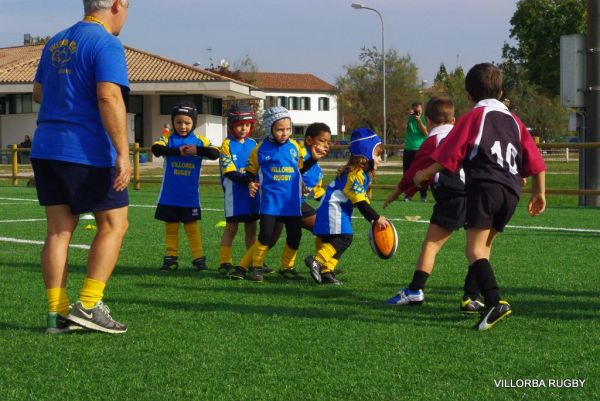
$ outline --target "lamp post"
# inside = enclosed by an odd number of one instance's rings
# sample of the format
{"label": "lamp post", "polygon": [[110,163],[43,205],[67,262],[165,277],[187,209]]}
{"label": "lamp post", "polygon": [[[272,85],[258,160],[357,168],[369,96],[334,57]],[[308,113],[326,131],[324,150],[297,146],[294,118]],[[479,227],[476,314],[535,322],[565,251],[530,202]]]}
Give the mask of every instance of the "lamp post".
{"label": "lamp post", "polygon": [[385,151],[385,147],[387,143],[387,131],[386,108],[386,77],[385,58],[384,35],[384,23],[383,18],[380,12],[373,8],[368,7],[363,4],[357,3],[352,3],[351,7],[355,9],[361,9],[370,10],[374,12],[379,16],[381,23],[382,44],[381,48],[382,56],[382,86],[383,84],[382,93],[383,119],[383,135],[384,157],[384,161],[388,160],[387,159],[387,152]]}

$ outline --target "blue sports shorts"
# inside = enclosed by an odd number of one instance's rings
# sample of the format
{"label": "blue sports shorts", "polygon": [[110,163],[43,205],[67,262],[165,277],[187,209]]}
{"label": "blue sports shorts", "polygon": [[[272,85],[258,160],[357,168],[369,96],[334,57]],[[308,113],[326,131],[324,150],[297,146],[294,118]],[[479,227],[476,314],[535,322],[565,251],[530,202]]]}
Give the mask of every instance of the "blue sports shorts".
{"label": "blue sports shorts", "polygon": [[180,222],[186,223],[195,221],[201,219],[201,209],[196,207],[184,207],[160,204],[158,204],[155,213],[155,218],[162,221],[171,223]]}
{"label": "blue sports shorts", "polygon": [[34,173],[38,198],[40,206],[69,205],[72,214],[76,215],[84,213],[95,212],[128,206],[129,202],[127,189],[119,192],[113,189],[113,185],[115,177],[115,167],[98,167],[47,159],[31,159],[32,166]]}

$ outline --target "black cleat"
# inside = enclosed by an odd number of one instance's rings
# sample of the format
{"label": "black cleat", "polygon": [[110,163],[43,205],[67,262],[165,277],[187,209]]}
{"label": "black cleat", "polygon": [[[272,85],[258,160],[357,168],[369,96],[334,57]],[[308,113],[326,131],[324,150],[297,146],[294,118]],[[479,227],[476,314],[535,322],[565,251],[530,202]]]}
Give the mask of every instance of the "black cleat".
{"label": "black cleat", "polygon": [[193,267],[198,271],[203,271],[208,270],[208,268],[206,264],[206,257],[204,256],[201,257],[196,259],[195,258],[192,262]]}
{"label": "black cleat", "polygon": [[508,302],[501,300],[498,305],[493,306],[485,308],[481,314],[481,318],[474,328],[479,331],[485,331],[489,330],[493,328],[495,324],[509,316],[512,312],[510,304]]}
{"label": "black cleat", "polygon": [[320,272],[322,267],[320,263],[315,260],[317,259],[313,256],[308,256],[304,261],[306,266],[309,268],[311,277],[316,283],[320,284],[322,280]]}
{"label": "black cleat", "polygon": [[236,266],[233,270],[228,273],[227,275],[230,279],[234,279],[241,280],[245,279],[247,271],[243,268],[240,266]]}
{"label": "black cleat", "polygon": [[331,284],[336,285],[338,286],[343,284],[341,281],[336,278],[334,273],[333,272],[329,272],[327,273],[322,273],[320,274],[321,278],[321,284]]}
{"label": "black cleat", "polygon": [[163,260],[163,263],[160,269],[162,271],[166,272],[170,272],[176,270],[178,267],[177,256],[165,256]]}
{"label": "black cleat", "polygon": [[257,282],[262,282],[263,280],[263,272],[262,268],[256,267],[251,267],[248,273],[246,278],[249,280]]}
{"label": "black cleat", "polygon": [[304,278],[296,269],[292,268],[287,268],[285,269],[280,269],[278,272],[279,275],[285,279],[289,280],[300,281],[304,280]]}
{"label": "black cleat", "polygon": [[469,297],[465,297],[461,302],[460,309],[463,314],[479,314],[485,309],[485,305],[479,297],[474,300]]}
{"label": "black cleat", "polygon": [[218,273],[219,273],[224,276],[228,276],[229,272],[233,270],[234,268],[232,264],[230,263],[221,263],[218,269],[217,268]]}

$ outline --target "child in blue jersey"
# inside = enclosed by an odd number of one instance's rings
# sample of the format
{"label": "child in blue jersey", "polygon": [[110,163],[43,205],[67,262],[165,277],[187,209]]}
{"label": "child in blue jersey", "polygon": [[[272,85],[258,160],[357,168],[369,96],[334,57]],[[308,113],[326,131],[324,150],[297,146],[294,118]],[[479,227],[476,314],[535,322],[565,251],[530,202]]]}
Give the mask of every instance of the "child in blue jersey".
{"label": "child in blue jersey", "polygon": [[222,275],[227,275],[232,268],[232,244],[240,223],[244,223],[246,249],[250,248],[256,240],[256,222],[259,210],[259,197],[250,197],[245,173],[245,169],[250,153],[257,145],[255,140],[249,137],[256,122],[254,111],[250,105],[243,103],[233,103],[229,109],[228,114],[228,135],[221,146],[220,160],[221,178],[224,195],[226,226],[221,240],[220,255],[220,266],[218,270]]}
{"label": "child in blue jersey", "polygon": [[215,161],[219,156],[219,149],[211,145],[210,141],[194,133],[197,121],[197,110],[192,102],[182,102],[175,105],[172,111],[171,118],[173,129],[169,134],[163,135],[152,145],[152,151],[155,156],[165,156],[164,171],[162,184],[155,215],[156,219],[164,221],[166,225],[166,253],[161,270],[169,272],[178,268],[178,238],[179,222],[183,223],[191,249],[193,259],[192,264],[198,270],[207,270],[206,259],[203,253],[200,231],[197,220],[201,219],[201,214],[199,194],[199,179],[203,157]]}
{"label": "child in blue jersey", "polygon": [[[284,223],[286,230],[286,244],[281,260],[279,274],[286,279],[297,280],[303,279],[294,268],[294,264],[301,237],[301,217],[302,173],[313,165],[315,160],[311,158],[308,163],[304,163],[299,144],[290,138],[292,127],[291,117],[287,109],[278,106],[267,109],[263,115],[263,125],[267,135],[263,142],[252,151],[246,169],[246,173],[250,190],[258,189],[260,193],[260,227],[258,239],[246,253],[234,271],[228,277],[235,279],[247,278],[253,281],[263,281],[264,257],[273,239],[277,223]],[[253,182],[256,176],[258,183]]]}
{"label": "child in blue jersey", "polygon": [[[322,184],[323,174],[322,170],[318,163],[316,163],[302,174],[303,185],[303,189],[301,209],[302,216],[301,220],[303,228],[311,232],[314,226],[316,211],[307,201],[307,199],[313,199],[319,201],[325,192]],[[316,160],[326,156],[329,150],[331,138],[331,130],[327,124],[321,123],[312,123],[307,127],[301,154],[306,163],[312,158]],[[276,243],[284,226],[280,223],[277,227],[272,246]]]}
{"label": "child in blue jersey", "polygon": [[376,222],[381,229],[390,226],[385,217],[381,216],[371,207],[367,194],[368,187],[376,169],[381,162],[383,150],[380,139],[372,130],[365,128],[355,130],[352,134],[350,146],[351,156],[347,163],[339,170],[336,178],[327,188],[316,213],[316,219],[313,232],[320,240],[316,254],[305,259],[306,264],[314,281],[320,284],[327,284],[342,285],[341,281],[336,278],[334,271],[340,257],[352,242],[353,234],[351,217],[355,206],[370,223]]}

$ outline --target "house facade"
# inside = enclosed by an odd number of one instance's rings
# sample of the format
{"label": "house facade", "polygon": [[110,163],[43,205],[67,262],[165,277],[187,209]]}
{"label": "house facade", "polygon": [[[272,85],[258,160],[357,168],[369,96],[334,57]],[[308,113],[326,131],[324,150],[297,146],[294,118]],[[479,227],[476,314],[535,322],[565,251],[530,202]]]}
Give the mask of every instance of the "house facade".
{"label": "house facade", "polygon": [[340,132],[338,121],[337,89],[330,84],[311,74],[287,73],[253,72],[245,74],[244,78],[260,89],[264,93],[265,97],[261,104],[264,109],[273,106],[282,106],[287,108],[291,114],[294,128],[293,137],[303,137],[307,126],[314,122],[324,122],[332,129],[332,135],[336,135]]}
{"label": "house facade", "polygon": [[[170,123],[171,108],[178,100],[188,100],[195,103],[199,111],[197,131],[218,145],[226,135],[226,121],[222,116],[222,101],[227,100],[261,100],[266,97],[257,87],[208,71],[180,63],[130,47],[125,46],[126,57],[130,86],[130,92],[126,100],[128,116],[128,131],[130,143],[137,142],[147,147],[159,136],[165,123]],[[22,142],[24,135],[34,136],[39,105],[32,100],[33,81],[44,45],[28,45],[0,49],[0,148]]]}

